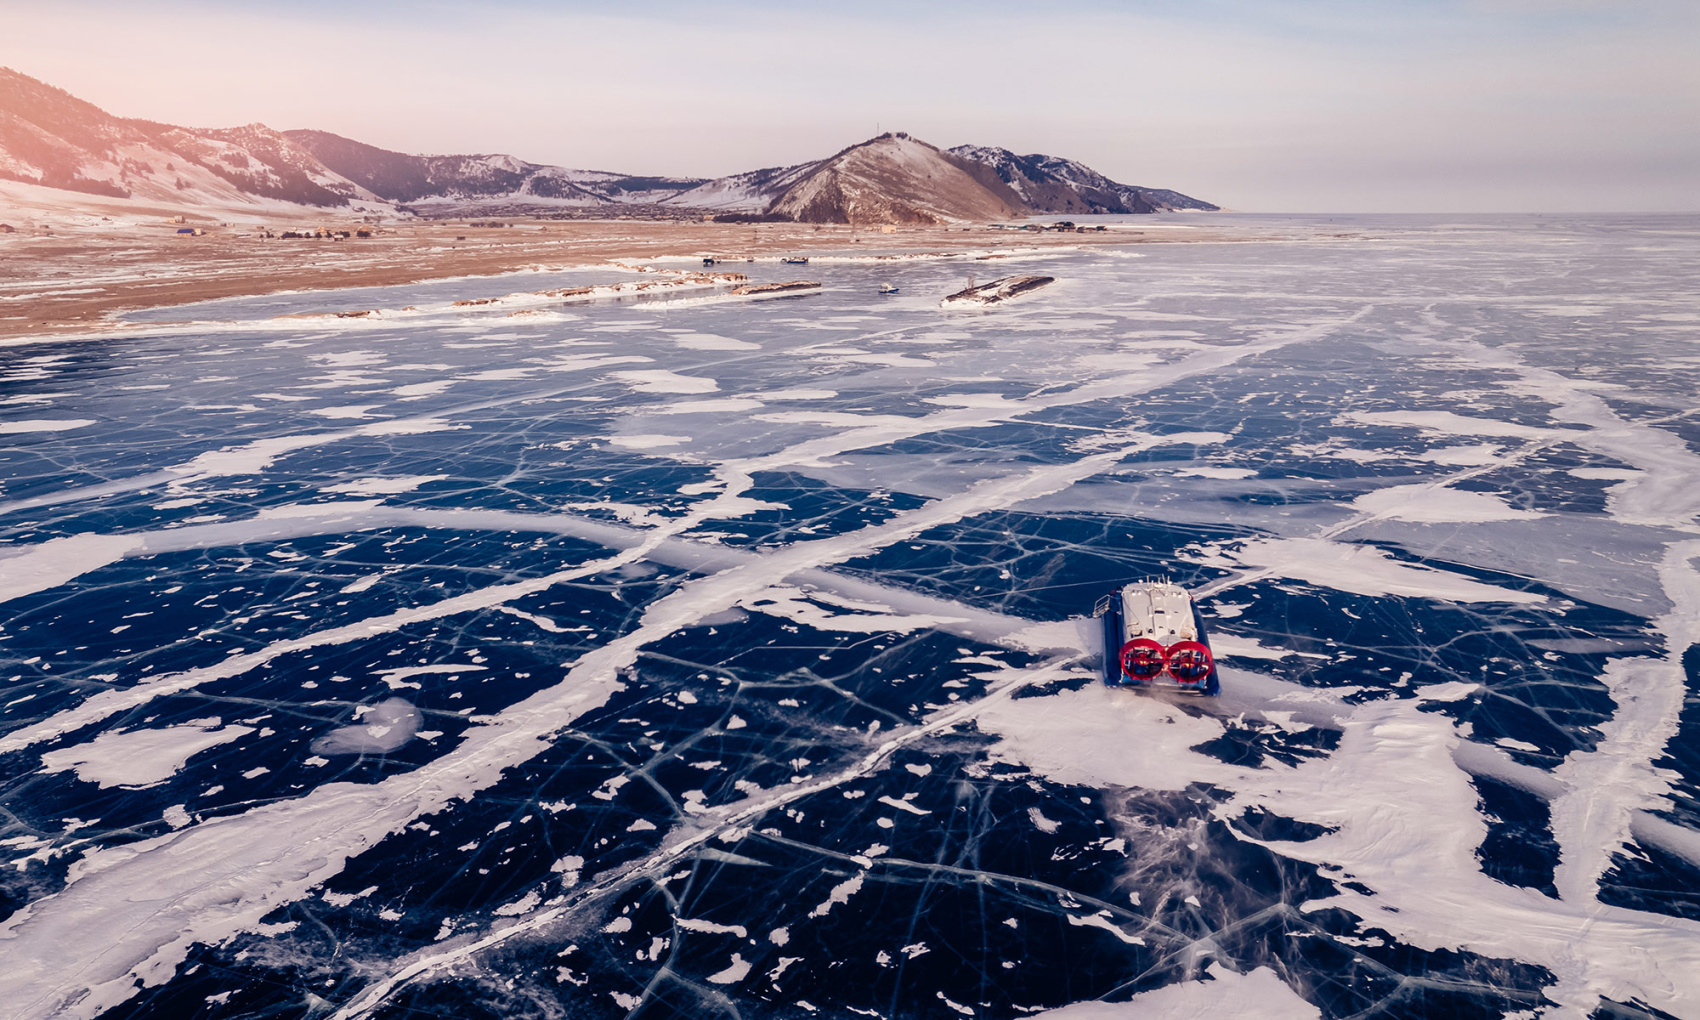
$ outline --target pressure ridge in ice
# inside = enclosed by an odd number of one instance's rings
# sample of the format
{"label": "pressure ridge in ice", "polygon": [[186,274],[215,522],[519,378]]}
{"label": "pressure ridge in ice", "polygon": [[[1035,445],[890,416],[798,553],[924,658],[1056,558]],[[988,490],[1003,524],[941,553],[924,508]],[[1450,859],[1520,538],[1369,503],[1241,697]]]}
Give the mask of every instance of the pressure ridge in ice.
{"label": "pressure ridge in ice", "polygon": [[[220,301],[101,339],[11,347],[3,383],[0,760],[5,770],[0,948],[9,1016],[1021,1016],[1700,1016],[1700,746],[1692,712],[1700,621],[1700,461],[1692,272],[1700,220],[1357,221],[1377,241],[1150,246],[1139,259],[1083,250],[1045,257],[1059,285],[968,317],[938,308],[964,277],[960,259],[813,259],[819,293],[751,304],[714,295],[551,305],[489,280]],[[1220,697],[1185,700],[1103,686],[1086,615],[1105,590],[1161,575],[1194,592],[1218,659]],[[633,264],[539,278],[534,293],[595,288],[646,277]]]}

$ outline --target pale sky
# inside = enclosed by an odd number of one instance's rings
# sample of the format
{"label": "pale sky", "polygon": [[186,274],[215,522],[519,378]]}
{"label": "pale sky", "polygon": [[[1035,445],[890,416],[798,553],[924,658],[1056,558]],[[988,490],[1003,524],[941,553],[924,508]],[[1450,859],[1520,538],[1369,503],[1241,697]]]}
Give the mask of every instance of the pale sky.
{"label": "pale sky", "polygon": [[211,128],[259,121],[276,128],[316,127],[403,152],[506,152],[534,162],[635,173],[711,176],[823,157],[883,130],[902,130],[944,147],[969,142],[1077,158],[1123,183],[1172,188],[1237,210],[1279,212],[1700,211],[1700,0],[1107,0],[821,3],[739,0],[615,4],[505,0],[472,4],[303,0],[287,3],[0,0],[0,62],[122,115]]}

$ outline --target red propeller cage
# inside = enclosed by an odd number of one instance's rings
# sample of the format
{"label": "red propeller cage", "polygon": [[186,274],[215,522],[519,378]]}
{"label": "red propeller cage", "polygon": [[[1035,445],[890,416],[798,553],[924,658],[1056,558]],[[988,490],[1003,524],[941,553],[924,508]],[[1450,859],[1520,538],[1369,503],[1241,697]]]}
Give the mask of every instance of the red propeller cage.
{"label": "red propeller cage", "polygon": [[1123,674],[1138,680],[1150,680],[1160,675],[1166,667],[1166,653],[1162,645],[1149,638],[1136,638],[1124,644],[1120,652],[1120,662]]}
{"label": "red propeller cage", "polygon": [[1213,657],[1208,647],[1198,641],[1182,640],[1166,648],[1152,638],[1136,638],[1125,643],[1120,650],[1119,657],[1122,673],[1135,680],[1144,681],[1154,679],[1166,672],[1178,683],[1190,685],[1202,682],[1213,670]]}
{"label": "red propeller cage", "polygon": [[1179,641],[1166,649],[1165,666],[1170,676],[1181,684],[1196,684],[1202,682],[1210,673],[1213,667],[1213,657],[1208,647],[1197,641]]}

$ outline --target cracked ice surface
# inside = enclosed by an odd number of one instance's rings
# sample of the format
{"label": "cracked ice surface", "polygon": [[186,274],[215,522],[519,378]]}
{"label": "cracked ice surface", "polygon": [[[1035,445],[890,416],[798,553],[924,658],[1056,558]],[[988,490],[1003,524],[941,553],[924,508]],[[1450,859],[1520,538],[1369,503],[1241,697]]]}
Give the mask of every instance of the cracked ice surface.
{"label": "cracked ice surface", "polygon": [[[721,295],[552,307],[533,298],[457,307],[514,290],[513,278],[225,301],[147,319],[117,337],[10,347],[0,361],[0,601],[1,971],[16,1016],[800,1016],[1700,1016],[1700,420],[1700,303],[1691,286],[1700,220],[1663,218],[1356,221],[1354,239],[1047,254],[1057,285],[1027,302],[980,313],[940,312],[936,299],[982,265],[966,259],[820,260],[821,295],[754,303]],[[1220,699],[1179,701],[1101,687],[1082,613],[1116,583],[1166,573],[1200,592],[1224,670]],[[630,269],[551,275],[541,285],[608,283]],[[340,308],[395,309],[366,318],[273,318]]]}

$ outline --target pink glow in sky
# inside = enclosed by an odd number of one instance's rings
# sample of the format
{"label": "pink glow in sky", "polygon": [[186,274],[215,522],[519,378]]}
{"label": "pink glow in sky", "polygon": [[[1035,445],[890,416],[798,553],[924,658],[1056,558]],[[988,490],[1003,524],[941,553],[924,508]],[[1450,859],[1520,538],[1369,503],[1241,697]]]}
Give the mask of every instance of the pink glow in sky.
{"label": "pink glow in sky", "polygon": [[407,152],[507,152],[535,162],[626,172],[707,176],[821,157],[882,130],[901,129],[943,146],[967,142],[1072,156],[1126,183],[1175,188],[1237,209],[1263,211],[1581,211],[1700,210],[1700,3],[1521,0],[1251,3],[1244,0],[1133,3],[826,5],[748,3],[616,5],[530,4],[177,4],[7,1],[0,61],[122,115],[209,127],[260,121],[277,128],[315,127]]}

